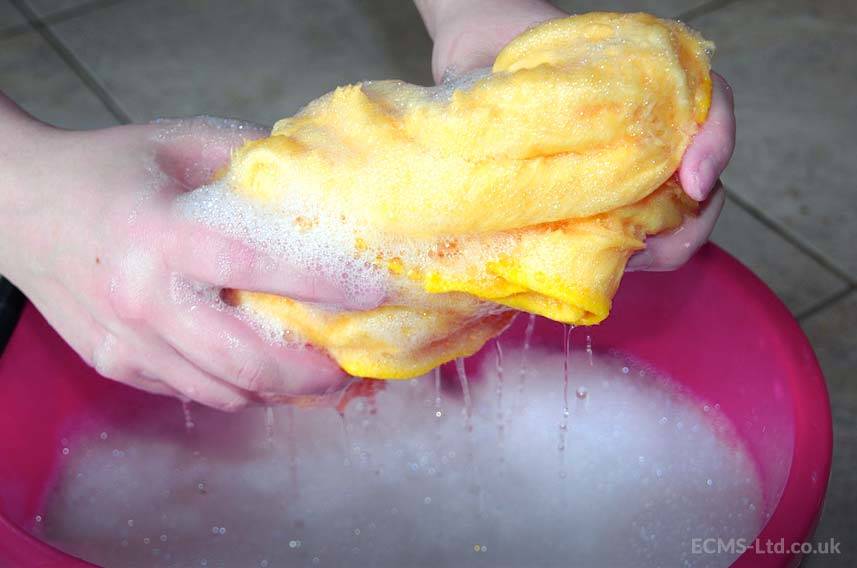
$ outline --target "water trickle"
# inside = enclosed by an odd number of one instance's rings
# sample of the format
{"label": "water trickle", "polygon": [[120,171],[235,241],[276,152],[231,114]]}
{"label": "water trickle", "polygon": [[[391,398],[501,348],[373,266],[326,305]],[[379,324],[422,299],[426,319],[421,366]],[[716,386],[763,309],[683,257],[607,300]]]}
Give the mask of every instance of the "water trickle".
{"label": "water trickle", "polygon": [[186,431],[191,431],[195,425],[192,418],[190,407],[190,402],[187,400],[182,400],[181,404]]}
{"label": "water trickle", "polygon": [[465,427],[468,432],[472,431],[472,404],[468,378],[466,372],[465,366],[463,358],[460,357],[455,360],[455,364],[460,384],[462,389],[464,405],[463,411],[465,416]]}
{"label": "water trickle", "polygon": [[536,320],[536,314],[529,314],[528,322],[525,330],[520,363],[518,394],[519,398],[520,398],[523,392],[528,370],[527,365],[527,359],[530,348]]}
{"label": "water trickle", "polygon": [[266,441],[269,447],[274,447],[274,411],[272,406],[266,406],[265,409],[265,419]]}
{"label": "water trickle", "polygon": [[287,415],[287,430],[288,460],[290,476],[290,488],[292,495],[292,500],[297,501],[299,494],[298,466],[297,457],[297,445],[298,439],[295,424],[295,409],[293,405],[288,405],[284,408]]}
{"label": "water trickle", "polygon": [[435,417],[439,419],[443,416],[442,400],[441,393],[441,368],[437,366],[434,370],[434,382],[435,398],[434,402],[435,410]]}
{"label": "water trickle", "polygon": [[563,398],[562,415],[559,430],[559,440],[558,449],[560,453],[560,474],[562,478],[565,471],[565,456],[566,435],[568,428],[569,406],[569,399],[568,395],[569,385],[569,368],[571,349],[571,333],[574,326],[563,324],[563,389],[562,394]]}
{"label": "water trickle", "polygon": [[592,367],[593,365],[593,358],[592,339],[592,335],[586,334],[586,351],[588,358],[589,366]]}
{"label": "water trickle", "polygon": [[499,338],[495,340],[496,356],[496,366],[497,384],[496,388],[497,402],[497,411],[496,415],[498,424],[498,433],[502,440],[502,437],[504,427],[503,422],[504,418],[503,411],[503,386],[504,380],[503,357],[503,349]]}

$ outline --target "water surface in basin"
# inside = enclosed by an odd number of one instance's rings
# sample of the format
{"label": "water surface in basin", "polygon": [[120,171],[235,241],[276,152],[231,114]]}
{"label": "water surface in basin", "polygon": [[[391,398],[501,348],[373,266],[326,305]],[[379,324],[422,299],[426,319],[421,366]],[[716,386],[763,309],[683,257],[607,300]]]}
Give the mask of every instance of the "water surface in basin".
{"label": "water surface in basin", "polygon": [[492,356],[458,365],[461,372],[387,384],[373,396],[352,399],[342,415],[331,407],[256,409],[229,415],[177,403],[124,427],[96,422],[76,426],[59,448],[63,467],[43,511],[33,521],[33,531],[44,540],[68,552],[107,567],[440,566],[728,566],[737,555],[694,554],[693,538],[752,539],[764,524],[761,488],[755,466],[718,406],[693,397],[650,368],[617,354],[574,349],[569,353],[501,344]]}

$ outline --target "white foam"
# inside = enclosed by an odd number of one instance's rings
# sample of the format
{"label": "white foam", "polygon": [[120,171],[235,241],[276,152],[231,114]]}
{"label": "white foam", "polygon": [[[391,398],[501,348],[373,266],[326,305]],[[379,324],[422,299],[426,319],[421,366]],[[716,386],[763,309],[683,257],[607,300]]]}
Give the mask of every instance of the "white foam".
{"label": "white foam", "polygon": [[[336,219],[317,213],[310,205],[297,203],[282,203],[274,207],[263,207],[233,192],[226,181],[220,181],[181,196],[176,205],[180,214],[208,225],[226,234],[239,239],[264,253],[275,261],[283,261],[301,271],[321,274],[325,280],[336,283],[348,294],[361,296],[388,287],[387,273],[354,255],[356,232]],[[295,221],[299,218],[312,220],[310,227]]]}
{"label": "white foam", "polygon": [[[52,544],[104,566],[206,566],[240,567],[309,565],[334,566],[729,566],[734,554],[692,554],[691,538],[754,538],[764,520],[759,481],[750,458],[713,405],[685,396],[651,371],[617,359],[573,353],[569,379],[572,392],[585,392],[585,404],[572,404],[563,458],[557,453],[556,430],[562,414],[562,354],[529,349],[527,389],[505,391],[501,447],[497,421],[496,362],[489,357],[481,370],[470,368],[473,431],[465,432],[461,392],[453,376],[442,385],[443,416],[438,417],[434,378],[388,383],[373,405],[361,399],[351,402],[342,418],[331,408],[259,410],[230,415],[194,408],[195,430],[186,434],[177,406],[131,430],[94,422],[67,445],[72,448],[50,502],[35,529]],[[521,365],[521,349],[505,348],[503,365],[508,371]]]}

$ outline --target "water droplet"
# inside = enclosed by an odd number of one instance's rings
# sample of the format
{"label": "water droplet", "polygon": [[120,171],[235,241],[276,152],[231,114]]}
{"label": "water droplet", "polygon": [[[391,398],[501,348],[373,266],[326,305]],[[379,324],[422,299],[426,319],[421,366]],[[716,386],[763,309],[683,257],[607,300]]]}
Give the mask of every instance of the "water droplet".
{"label": "water droplet", "polygon": [[219,527],[218,531],[220,535],[222,535],[226,533],[226,528],[224,527]]}
{"label": "water droplet", "polygon": [[497,413],[496,413],[498,424],[498,434],[502,439],[503,427],[503,384],[504,380],[503,357],[503,350],[499,338],[495,339],[496,359],[495,364],[497,379],[497,385],[496,389],[497,397]]}
{"label": "water droplet", "polygon": [[576,391],[576,397],[581,400],[586,399],[588,395],[588,391],[586,387],[580,386]]}
{"label": "water droplet", "polygon": [[43,519],[44,518],[40,515],[36,515],[35,518],[36,523],[41,523]]}
{"label": "water droplet", "polygon": [[430,496],[429,498],[428,496],[424,498],[424,503],[427,504],[431,504],[432,500]]}
{"label": "water droplet", "polygon": [[199,482],[197,485],[197,489],[200,494],[206,494],[207,492],[207,487],[205,482]]}
{"label": "water droplet", "polygon": [[629,367],[625,366],[623,367],[622,368],[622,373],[624,374],[628,374],[630,371]]}
{"label": "water droplet", "polygon": [[274,443],[274,411],[272,406],[266,406],[265,409],[265,422],[266,440],[269,447],[273,447]]}
{"label": "water droplet", "polygon": [[181,404],[186,431],[192,430],[195,426],[194,421],[193,423],[190,407],[189,400],[182,400]]}
{"label": "water droplet", "polygon": [[147,545],[150,544],[150,539],[149,537],[145,537],[143,540],[143,543]]}
{"label": "water droplet", "polygon": [[711,479],[707,479],[706,481],[706,485],[710,487],[713,485],[713,480]]}
{"label": "water droplet", "polygon": [[434,402],[435,406],[435,415],[438,419],[443,416],[442,402],[441,391],[441,368],[437,366],[434,370],[434,378],[435,400]]}
{"label": "water droplet", "polygon": [[464,403],[465,427],[468,432],[472,430],[471,414],[472,412],[472,404],[468,379],[465,368],[464,359],[459,357],[455,361],[456,370],[462,390]]}
{"label": "water droplet", "polygon": [[129,527],[133,527],[134,525],[134,521],[133,519],[129,519],[127,522],[127,524]]}
{"label": "water droplet", "polygon": [[108,433],[106,432],[101,432],[99,436],[101,440],[107,440],[108,437]]}
{"label": "water droplet", "polygon": [[168,538],[166,534],[161,534],[159,538],[161,542],[166,542]]}
{"label": "water droplet", "polygon": [[530,348],[536,320],[535,314],[529,314],[527,325],[525,329],[521,358],[519,373],[519,381],[518,392],[519,398],[523,390],[526,379],[528,370],[527,365],[527,359]]}
{"label": "water droplet", "polygon": [[361,534],[361,530],[359,528],[355,528],[353,531],[355,536],[359,536]]}
{"label": "water droplet", "polygon": [[318,565],[320,562],[320,558],[316,556],[312,558],[312,564],[314,565]]}
{"label": "water droplet", "polygon": [[70,452],[69,448],[65,447],[62,450],[62,454],[64,455],[68,455]]}

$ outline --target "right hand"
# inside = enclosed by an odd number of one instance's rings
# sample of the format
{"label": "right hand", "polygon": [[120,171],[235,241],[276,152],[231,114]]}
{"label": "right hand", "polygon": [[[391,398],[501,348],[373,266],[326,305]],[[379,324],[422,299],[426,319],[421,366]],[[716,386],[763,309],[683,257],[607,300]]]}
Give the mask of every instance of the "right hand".
{"label": "right hand", "polygon": [[[267,131],[245,123],[204,119],[123,126],[88,132],[61,131],[37,122],[0,95],[0,272],[17,285],[76,352],[102,375],[150,392],[171,395],[227,410],[288,395],[316,394],[340,385],[344,374],[327,356],[308,347],[297,348],[269,342],[219,301],[216,291],[225,287],[274,293],[354,309],[372,308],[382,300],[382,291],[369,292],[363,297],[351,297],[319,274],[299,270],[285,259],[267,257],[244,243],[175,214],[172,204],[179,195],[207,183],[216,171],[228,164],[230,152],[249,138],[265,136]],[[215,289],[209,296],[192,293],[188,280]]]}

